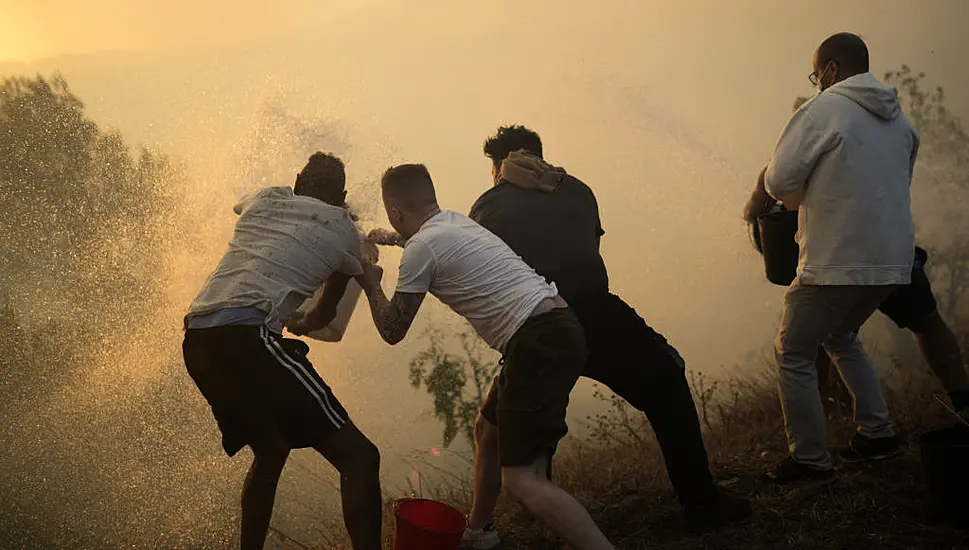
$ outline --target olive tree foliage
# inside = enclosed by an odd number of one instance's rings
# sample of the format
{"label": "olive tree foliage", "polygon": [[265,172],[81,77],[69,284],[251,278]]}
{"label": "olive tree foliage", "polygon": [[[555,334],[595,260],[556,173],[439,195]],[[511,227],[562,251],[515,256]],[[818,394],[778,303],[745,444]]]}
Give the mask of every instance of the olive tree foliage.
{"label": "olive tree foliage", "polygon": [[415,390],[423,387],[433,400],[434,413],[444,426],[442,437],[443,445],[447,448],[458,435],[463,435],[468,442],[473,442],[474,425],[478,410],[486,397],[488,390],[499,366],[490,350],[474,333],[472,329],[466,328],[451,336],[439,330],[431,330],[427,332],[428,346],[413,358],[410,364],[410,379]]}

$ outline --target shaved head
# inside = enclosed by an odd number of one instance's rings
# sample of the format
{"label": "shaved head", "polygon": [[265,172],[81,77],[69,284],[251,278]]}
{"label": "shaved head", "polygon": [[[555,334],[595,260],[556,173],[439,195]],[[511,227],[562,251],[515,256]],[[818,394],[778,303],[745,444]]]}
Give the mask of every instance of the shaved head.
{"label": "shaved head", "polygon": [[422,214],[438,207],[434,186],[428,170],[423,164],[405,164],[392,167],[385,172],[382,178],[382,189],[385,202],[394,205],[411,213]]}
{"label": "shaved head", "polygon": [[824,40],[817,49],[814,62],[816,70],[820,73],[828,62],[835,62],[838,66],[840,79],[848,78],[856,75],[865,73],[869,71],[869,51],[864,41],[860,36],[850,33],[837,33]]}

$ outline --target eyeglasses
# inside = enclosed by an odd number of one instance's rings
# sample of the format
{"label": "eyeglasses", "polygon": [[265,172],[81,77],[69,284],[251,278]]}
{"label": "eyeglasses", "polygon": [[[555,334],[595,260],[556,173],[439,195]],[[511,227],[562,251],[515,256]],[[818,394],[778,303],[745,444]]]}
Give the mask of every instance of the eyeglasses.
{"label": "eyeglasses", "polygon": [[813,71],[809,74],[808,78],[810,82],[813,86],[818,86],[821,80],[826,73],[829,67],[833,60],[829,59],[825,61],[823,66],[824,68],[820,76]]}

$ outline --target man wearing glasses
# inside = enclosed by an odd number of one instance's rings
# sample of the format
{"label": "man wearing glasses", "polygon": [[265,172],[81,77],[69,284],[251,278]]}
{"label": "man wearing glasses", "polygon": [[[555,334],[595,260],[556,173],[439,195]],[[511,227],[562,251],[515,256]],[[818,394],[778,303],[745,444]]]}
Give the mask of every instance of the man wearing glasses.
{"label": "man wearing glasses", "polygon": [[840,456],[854,462],[896,457],[899,447],[877,376],[856,331],[898,286],[910,284],[913,264],[914,231],[910,205],[910,183],[920,139],[903,114],[895,89],[884,86],[869,71],[868,49],[860,36],[842,32],[828,38],[816,49],[810,80],[820,91],[794,114],[782,133],[773,156],[761,176],[761,190],[790,209],[798,209],[800,259],[796,278],[787,291],[781,323],[774,346],[790,454],[766,475],[773,483],[824,482],[833,478],[832,458],[827,447],[826,418],[818,388],[815,363],[820,345],[832,359],[855,397],[855,418],[859,431]]}
{"label": "man wearing glasses", "polygon": [[[940,313],[925,266],[928,262],[928,252],[916,245],[910,284],[900,286],[877,308],[901,329],[909,330],[915,337],[925,361],[948,394],[952,408],[969,423],[969,378],[957,338]],[[767,214],[777,207],[777,202],[764,190],[763,171],[744,210],[744,218],[750,226],[757,251],[762,252],[757,219],[762,215]],[[832,371],[830,359],[823,348],[819,348],[816,364],[822,396],[827,404],[832,391]],[[798,97],[792,109],[796,112],[809,98]],[[811,73],[811,82],[816,81],[816,75]],[[837,404],[831,399],[832,407]]]}

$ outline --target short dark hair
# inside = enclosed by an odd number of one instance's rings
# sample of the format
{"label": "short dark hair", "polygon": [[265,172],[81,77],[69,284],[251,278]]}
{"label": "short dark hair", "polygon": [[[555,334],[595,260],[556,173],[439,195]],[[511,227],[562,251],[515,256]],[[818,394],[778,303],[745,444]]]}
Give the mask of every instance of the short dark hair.
{"label": "short dark hair", "polygon": [[403,164],[387,169],[381,179],[381,185],[384,195],[390,197],[392,201],[409,211],[416,212],[422,211],[437,205],[436,194],[431,176],[425,165],[421,164]]}
{"label": "short dark hair", "polygon": [[500,165],[502,161],[506,159],[511,152],[515,152],[523,149],[539,158],[543,158],[542,141],[537,133],[521,125],[499,127],[496,134],[488,138],[484,144],[484,154],[491,159],[495,165]]}
{"label": "short dark hair", "polygon": [[345,190],[346,181],[345,166],[339,158],[329,153],[317,152],[312,154],[302,171],[298,174],[294,187],[294,193],[298,195],[320,196],[332,191],[341,191]]}
{"label": "short dark hair", "polygon": [[841,32],[833,35],[824,40],[818,48],[817,53],[818,58],[822,65],[829,60],[837,62],[841,67],[843,72],[851,75],[869,72],[869,51],[863,39],[854,33]]}

